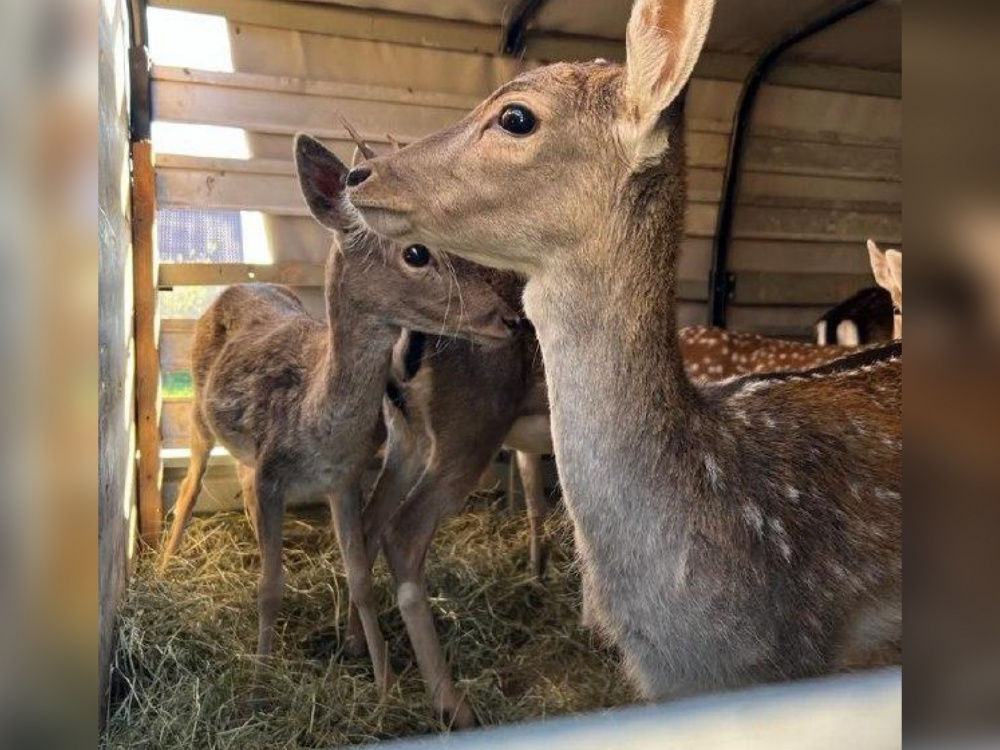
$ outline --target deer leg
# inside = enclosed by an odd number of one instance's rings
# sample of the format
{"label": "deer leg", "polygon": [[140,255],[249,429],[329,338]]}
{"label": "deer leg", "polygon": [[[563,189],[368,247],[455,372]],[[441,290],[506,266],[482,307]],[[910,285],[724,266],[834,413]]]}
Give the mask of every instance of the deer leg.
{"label": "deer leg", "polygon": [[339,542],[347,574],[349,594],[357,609],[364,636],[373,665],[376,683],[382,692],[386,692],[395,680],[388,658],[387,646],[378,623],[371,569],[362,526],[360,492],[355,486],[342,497],[331,497],[330,501]]}
{"label": "deer leg", "polygon": [[255,472],[253,468],[240,464],[237,469],[239,479],[241,486],[244,510],[252,529],[255,538],[259,545],[259,517],[258,502],[254,482]]}
{"label": "deer leg", "polygon": [[[362,526],[366,545],[367,565],[366,570],[370,571],[381,548],[382,535],[389,521],[423,472],[426,464],[426,452],[405,425],[400,425],[401,415],[387,421],[389,432],[382,467],[362,516]],[[360,656],[366,649],[364,631],[357,607],[352,598],[349,607],[344,643],[345,651],[353,656]]]}
{"label": "deer leg", "polygon": [[549,505],[544,493],[544,476],[541,455],[516,451],[516,459],[524,491],[530,531],[530,560],[532,569],[538,580],[544,577],[547,560],[547,549],[542,540],[545,520],[549,513]]}
{"label": "deer leg", "polygon": [[180,489],[176,503],[168,541],[163,553],[159,568],[161,572],[166,568],[170,560],[180,549],[185,528],[192,516],[196,501],[200,492],[210,453],[214,444],[214,440],[209,430],[196,413],[192,415],[190,434],[190,459],[187,473]]}
{"label": "deer leg", "polygon": [[267,656],[272,652],[275,621],[282,602],[283,571],[282,561],[284,498],[284,491],[276,482],[262,477],[258,468],[254,480],[257,502],[257,535],[261,558],[261,573],[258,591],[258,613],[259,619],[258,656]]}
{"label": "deer leg", "polygon": [[476,725],[475,716],[466,699],[455,688],[439,640],[426,590],[424,571],[425,556],[441,519],[457,510],[463,503],[471,484],[479,477],[476,473],[469,482],[451,487],[442,486],[435,476],[424,476],[393,520],[384,538],[383,548],[397,587],[397,600],[425,685],[425,690],[436,713],[443,722],[457,728],[466,728]]}

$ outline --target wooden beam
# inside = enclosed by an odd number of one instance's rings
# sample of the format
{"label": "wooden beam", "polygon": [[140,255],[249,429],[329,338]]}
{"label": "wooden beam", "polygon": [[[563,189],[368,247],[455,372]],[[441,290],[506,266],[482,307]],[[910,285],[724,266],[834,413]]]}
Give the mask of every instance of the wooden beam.
{"label": "wooden beam", "polygon": [[[150,5],[220,15],[233,22],[311,33],[494,56],[502,30],[498,26],[416,15],[287,0],[152,0]],[[896,98],[902,97],[902,74],[830,65],[787,63],[774,70],[772,81],[776,84]],[[625,51],[623,40],[558,33],[532,33],[529,37],[526,58],[539,61],[579,61],[601,58],[622,63]],[[699,77],[742,82],[753,63],[754,56],[705,50],[700,57],[694,74]]]}
{"label": "wooden beam", "polygon": [[303,262],[287,261],[268,265],[239,264],[183,263],[162,264],[159,268],[159,289],[166,289],[179,286],[199,286],[226,285],[242,283],[274,283],[300,287],[324,287],[325,271],[323,264]]}
{"label": "wooden beam", "polygon": [[132,190],[133,277],[135,304],[136,372],[136,413],[138,436],[138,504],[140,537],[152,549],[158,548],[163,524],[160,418],[160,374],[157,341],[157,314],[156,196],[153,149],[149,140],[132,143],[133,179]]}

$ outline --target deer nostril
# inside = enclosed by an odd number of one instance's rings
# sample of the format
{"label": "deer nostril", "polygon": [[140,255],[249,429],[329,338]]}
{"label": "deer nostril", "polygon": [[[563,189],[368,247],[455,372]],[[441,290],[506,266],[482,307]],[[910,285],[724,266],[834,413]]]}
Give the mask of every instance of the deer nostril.
{"label": "deer nostril", "polygon": [[512,331],[518,329],[520,326],[522,321],[520,316],[503,316],[502,320],[505,326]]}
{"label": "deer nostril", "polygon": [[363,165],[354,168],[349,171],[346,180],[346,184],[350,187],[354,187],[361,184],[370,177],[372,173],[372,169],[367,166]]}

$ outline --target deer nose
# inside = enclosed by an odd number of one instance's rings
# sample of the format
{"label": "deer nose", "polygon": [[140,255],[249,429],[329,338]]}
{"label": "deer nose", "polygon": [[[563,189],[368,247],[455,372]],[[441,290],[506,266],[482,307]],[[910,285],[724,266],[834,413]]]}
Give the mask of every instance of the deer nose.
{"label": "deer nose", "polygon": [[372,170],[369,166],[361,165],[350,170],[347,176],[346,181],[347,186],[354,187],[361,184],[371,176]]}

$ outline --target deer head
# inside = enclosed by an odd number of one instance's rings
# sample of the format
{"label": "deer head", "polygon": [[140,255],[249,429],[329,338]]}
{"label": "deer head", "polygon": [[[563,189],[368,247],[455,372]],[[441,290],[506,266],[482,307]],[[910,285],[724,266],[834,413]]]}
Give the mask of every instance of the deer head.
{"label": "deer head", "polygon": [[682,171],[676,109],[671,107],[683,89],[699,55],[711,18],[714,0],[638,0],[627,30],[628,62],[624,67],[601,61],[578,64],[556,64],[525,73],[497,90],[458,124],[394,153],[372,159],[352,171],[348,178],[348,196],[374,231],[401,241],[445,244],[456,252],[486,264],[520,270],[529,276],[570,263],[592,262],[582,240],[596,233],[611,239],[634,224],[634,215],[667,210],[649,195],[647,176]]}
{"label": "deer head", "polygon": [[340,250],[331,260],[340,265],[336,287],[327,293],[335,295],[338,309],[367,314],[385,323],[414,330],[460,336],[481,342],[506,340],[520,323],[519,315],[497,294],[490,271],[470,262],[412,243],[404,245],[382,240],[364,226],[353,207],[343,198],[348,169],[339,158],[314,138],[301,134],[295,140],[295,157],[301,190],[313,216],[336,236]]}
{"label": "deer head", "polygon": [[894,339],[902,339],[902,310],[903,296],[902,253],[895,249],[889,249],[883,252],[873,240],[869,239],[867,243],[873,274],[877,284],[890,293],[893,305],[894,321]]}

